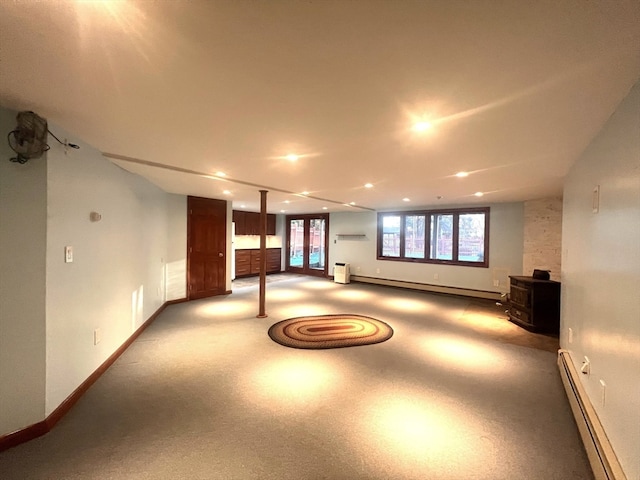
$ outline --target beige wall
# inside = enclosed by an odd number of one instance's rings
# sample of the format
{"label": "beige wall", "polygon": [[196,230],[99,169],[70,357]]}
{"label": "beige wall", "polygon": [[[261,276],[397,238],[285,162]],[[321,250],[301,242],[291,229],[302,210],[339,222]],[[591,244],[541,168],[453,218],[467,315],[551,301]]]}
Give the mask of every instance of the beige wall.
{"label": "beige wall", "polygon": [[534,269],[550,270],[551,279],[560,281],[561,277],[562,213],[563,201],[561,197],[528,201],[524,202],[524,233],[523,256],[523,275],[530,276]]}

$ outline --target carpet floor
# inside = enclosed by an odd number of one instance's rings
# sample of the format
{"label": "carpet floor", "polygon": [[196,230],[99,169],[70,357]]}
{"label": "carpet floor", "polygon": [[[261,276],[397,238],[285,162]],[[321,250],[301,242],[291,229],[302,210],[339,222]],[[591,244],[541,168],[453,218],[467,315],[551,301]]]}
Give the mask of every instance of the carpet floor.
{"label": "carpet floor", "polygon": [[[556,367],[557,338],[532,334],[508,322],[500,310],[488,302],[354,283],[342,286],[323,279],[294,276],[267,286],[267,318],[257,320],[258,287],[249,285],[234,290],[234,294],[169,306],[91,388],[49,434],[0,454],[0,477],[4,479],[220,479],[453,480],[470,479],[587,480],[593,478]],[[299,350],[281,346],[270,339],[266,330],[276,321],[294,317],[347,312],[370,316],[393,325],[394,335],[388,341],[374,345],[324,350]]]}

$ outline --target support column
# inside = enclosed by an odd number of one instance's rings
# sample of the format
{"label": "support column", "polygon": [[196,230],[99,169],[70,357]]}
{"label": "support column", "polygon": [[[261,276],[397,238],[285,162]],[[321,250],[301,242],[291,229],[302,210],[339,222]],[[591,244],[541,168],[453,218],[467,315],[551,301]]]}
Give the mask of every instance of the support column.
{"label": "support column", "polygon": [[267,216],[267,190],[260,190],[261,199],[260,216],[260,221],[259,225],[260,231],[260,254],[259,299],[259,312],[256,318],[265,318],[267,317],[265,305],[266,301],[266,263],[267,265],[266,242]]}

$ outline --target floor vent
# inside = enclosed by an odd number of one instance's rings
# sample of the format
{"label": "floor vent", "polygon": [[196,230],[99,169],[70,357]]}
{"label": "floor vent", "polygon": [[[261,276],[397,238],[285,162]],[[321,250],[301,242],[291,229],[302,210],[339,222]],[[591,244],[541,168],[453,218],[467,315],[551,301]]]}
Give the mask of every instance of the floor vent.
{"label": "floor vent", "polygon": [[558,353],[558,365],[567,396],[583,442],[596,480],[627,480],[625,476],[593,407],[578,377],[578,373],[573,363],[569,351],[560,349]]}

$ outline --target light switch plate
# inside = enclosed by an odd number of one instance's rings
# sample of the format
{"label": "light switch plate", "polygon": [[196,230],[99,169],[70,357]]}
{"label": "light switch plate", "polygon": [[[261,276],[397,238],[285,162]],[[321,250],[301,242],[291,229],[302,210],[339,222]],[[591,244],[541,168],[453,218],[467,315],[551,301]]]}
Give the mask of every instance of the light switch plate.
{"label": "light switch plate", "polygon": [[73,261],[73,247],[71,246],[65,246],[65,263],[72,263]]}

